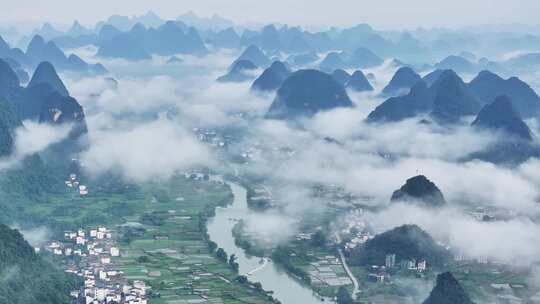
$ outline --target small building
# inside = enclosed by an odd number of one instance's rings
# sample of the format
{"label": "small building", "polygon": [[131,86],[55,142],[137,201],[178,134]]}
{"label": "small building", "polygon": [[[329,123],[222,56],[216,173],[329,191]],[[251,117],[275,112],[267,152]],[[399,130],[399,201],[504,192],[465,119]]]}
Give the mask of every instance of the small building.
{"label": "small building", "polygon": [[79,193],[81,196],[85,196],[88,195],[89,191],[88,193],[88,188],[84,185],[79,185]]}
{"label": "small building", "polygon": [[110,249],[110,253],[112,257],[116,257],[120,256],[120,252],[118,248],[116,247],[111,247]]}
{"label": "small building", "polygon": [[86,243],[86,239],[84,237],[78,236],[76,239],[76,244],[79,245],[84,245]]}
{"label": "small building", "polygon": [[386,268],[393,268],[395,266],[396,260],[396,255],[394,254],[388,254],[387,256],[386,254],[385,264]]}
{"label": "small building", "polygon": [[427,270],[427,264],[426,260],[421,260],[417,265],[417,269],[419,272],[423,272]]}
{"label": "small building", "polygon": [[385,275],[382,273],[374,274],[376,273],[372,273],[368,275],[368,278],[372,281],[380,284],[384,283]]}
{"label": "small building", "polygon": [[102,280],[106,280],[108,276],[106,271],[101,270],[100,272],[99,270],[99,279]]}

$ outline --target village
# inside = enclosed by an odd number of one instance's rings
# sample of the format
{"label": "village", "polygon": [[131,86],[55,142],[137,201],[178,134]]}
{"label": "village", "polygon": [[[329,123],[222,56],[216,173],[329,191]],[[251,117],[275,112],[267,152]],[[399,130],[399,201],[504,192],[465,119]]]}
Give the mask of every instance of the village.
{"label": "village", "polygon": [[81,183],[76,174],[72,173],[67,181],[65,181],[65,184],[68,189],[72,189],[77,192],[78,192],[81,197],[87,196],[89,194],[89,190],[87,186],[82,184]]}
{"label": "village", "polygon": [[34,248],[38,251],[44,250],[62,259],[63,263],[66,267],[65,272],[73,274],[82,279],[83,283],[79,290],[72,290],[73,304],[103,304],[107,303],[130,304],[148,304],[147,292],[149,288],[143,281],[135,280],[130,283],[116,265],[114,259],[120,256],[120,249],[116,246],[114,231],[103,227],[88,229],[80,229],[76,231],[65,231],[63,239],[52,241],[42,248]]}

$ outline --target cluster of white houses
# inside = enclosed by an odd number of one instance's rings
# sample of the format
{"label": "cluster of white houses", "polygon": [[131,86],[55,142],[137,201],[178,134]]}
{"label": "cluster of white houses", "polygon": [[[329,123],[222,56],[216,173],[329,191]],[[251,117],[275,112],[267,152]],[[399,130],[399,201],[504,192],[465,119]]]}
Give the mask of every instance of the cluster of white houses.
{"label": "cluster of white houses", "polygon": [[110,303],[127,304],[148,304],[147,293],[149,289],[143,281],[137,281],[129,282],[115,264],[113,258],[120,256],[120,249],[116,246],[113,232],[105,227],[100,227],[95,229],[72,231],[65,232],[62,241],[54,241],[44,248],[55,255],[62,256],[66,262],[66,272],[71,273],[81,278],[84,282],[80,289],[72,291],[73,303],[80,304],[106,304]]}
{"label": "cluster of white houses", "polygon": [[345,251],[351,250],[373,238],[374,236],[371,232],[367,230],[367,224],[362,220],[363,210],[358,209],[351,211],[348,215],[346,220],[347,226],[341,231],[343,234],[347,234],[351,235],[350,241],[345,244]]}
{"label": "cluster of white houses", "polygon": [[226,136],[223,136],[215,131],[211,130],[197,128],[193,128],[193,130],[192,130],[196,135],[199,141],[206,143],[214,147],[224,147],[226,144],[227,140]]}
{"label": "cluster of white houses", "polygon": [[76,174],[70,174],[70,176],[69,178],[65,183],[68,188],[70,188],[74,189],[79,192],[80,196],[87,196],[89,193],[88,187],[85,185],[81,184],[79,180],[78,179]]}
{"label": "cluster of white houses", "polygon": [[398,269],[398,268],[402,271],[406,271],[416,273],[420,275],[428,270],[428,265],[426,259],[421,259],[417,261],[416,259],[403,259],[397,263],[396,260],[396,254],[388,254],[385,258],[385,266],[373,265],[371,267],[371,271],[368,275],[368,279],[374,282],[384,283],[386,277],[388,277],[388,270],[394,269]]}

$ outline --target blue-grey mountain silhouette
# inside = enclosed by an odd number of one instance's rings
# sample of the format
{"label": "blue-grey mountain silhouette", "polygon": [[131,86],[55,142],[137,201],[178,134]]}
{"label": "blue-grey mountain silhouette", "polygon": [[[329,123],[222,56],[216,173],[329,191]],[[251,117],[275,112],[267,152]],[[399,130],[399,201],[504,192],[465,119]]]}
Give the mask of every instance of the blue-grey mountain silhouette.
{"label": "blue-grey mountain silhouette", "polygon": [[266,92],[277,90],[283,82],[291,73],[285,64],[279,61],[276,61],[259,76],[253,83],[251,87],[252,90]]}
{"label": "blue-grey mountain silhouette", "polygon": [[0,36],[0,58],[5,58],[10,56],[11,49],[7,42]]}
{"label": "blue-grey mountain silhouette", "polygon": [[532,141],[532,136],[531,131],[527,125],[522,119],[519,113],[515,110],[509,97],[505,95],[501,95],[495,99],[492,103],[484,106],[479,113],[475,120],[473,121],[472,126],[480,128],[501,131],[505,133],[509,136],[528,141]]}
{"label": "blue-grey mountain silhouette", "polygon": [[360,47],[353,52],[350,56],[347,61],[349,66],[354,68],[361,69],[369,68],[381,65],[383,62],[383,60],[370,50],[364,47]]}
{"label": "blue-grey mountain silhouette", "polygon": [[280,39],[280,36],[275,26],[271,24],[266,26],[262,29],[260,36],[260,45],[263,50],[273,51],[277,51],[282,49],[283,47],[282,43]]}
{"label": "blue-grey mountain silhouette", "polygon": [[477,71],[477,67],[472,63],[468,60],[464,58],[459,56],[452,55],[445,58],[440,62],[435,65],[436,68],[443,70],[449,69],[453,70],[458,73],[473,73]]}
{"label": "blue-grey mountain silhouette", "polygon": [[88,64],[76,55],[72,54],[68,57],[56,44],[54,41],[50,41],[46,42],[41,36],[37,35],[32,38],[32,39],[27,48],[26,55],[30,65],[35,66],[40,63],[46,61],[54,65],[56,69],[82,72],[99,73],[103,72],[102,66],[100,67],[94,64]]}
{"label": "blue-grey mountain silhouette", "polygon": [[422,78],[425,83],[426,83],[428,87],[431,87],[439,78],[443,73],[446,70],[441,69],[437,69],[427,74]]}
{"label": "blue-grey mountain silhouette", "polygon": [[292,119],[300,117],[310,117],[319,112],[322,111],[345,107],[352,107],[353,105],[343,86],[336,81],[332,76],[323,72],[316,70],[301,70],[294,73],[286,79],[279,89],[275,98],[267,114],[267,118],[278,119]]}
{"label": "blue-grey mountain silhouette", "polygon": [[410,92],[406,95],[390,98],[375,108],[368,116],[367,121],[370,122],[394,122],[414,117],[421,114],[426,114],[433,110],[434,92],[428,88],[424,81],[418,81],[410,90]]}
{"label": "blue-grey mountain silhouette", "polygon": [[450,70],[446,70],[432,86],[436,90],[433,110],[431,114],[437,121],[445,123],[457,121],[463,117],[471,115],[476,115],[479,111],[481,107],[481,103],[476,96],[456,73]]}
{"label": "blue-grey mountain silhouette", "polygon": [[429,77],[425,78],[431,82],[430,88],[423,80],[415,84],[406,95],[390,98],[377,107],[374,111],[369,114],[367,120],[370,122],[398,121],[424,114],[430,114],[439,122],[447,123],[456,121],[465,116],[472,115],[476,115],[481,108],[481,104],[474,93],[470,89],[454,71],[450,70],[441,70],[433,72]]}
{"label": "blue-grey mountain silhouette", "polygon": [[75,20],[72,25],[68,30],[66,33],[69,36],[75,37],[92,34],[92,30],[86,28],[79,23],[79,21]]}
{"label": "blue-grey mountain silhouette", "polygon": [[351,77],[351,75],[346,71],[342,69],[337,69],[332,72],[332,75],[336,81],[338,81],[341,85],[346,86],[346,85],[349,81]]}
{"label": "blue-grey mountain silhouette", "polygon": [[309,52],[312,48],[302,35],[298,35],[294,36],[286,47],[286,49],[290,52],[301,53],[305,52]]}
{"label": "blue-grey mountain silhouette", "polygon": [[98,39],[100,43],[102,43],[106,41],[111,40],[116,36],[122,33],[121,31],[112,25],[108,24],[104,24],[101,28],[98,35]]}
{"label": "blue-grey mountain silhouette", "polygon": [[318,60],[319,60],[319,56],[315,53],[311,52],[307,53],[297,54],[290,55],[287,59],[287,62],[293,66],[302,66],[310,64]]}
{"label": "blue-grey mountain silhouette", "polygon": [[250,45],[240,56],[235,62],[238,61],[242,60],[246,60],[251,62],[257,66],[263,68],[267,67],[270,63],[270,59],[256,46],[254,45]]}
{"label": "blue-grey mountain silhouette", "polygon": [[126,33],[121,33],[108,40],[101,42],[100,47],[98,51],[97,56],[107,58],[119,58],[136,61],[143,60],[151,59],[151,55],[145,50],[135,38],[130,35]]}
{"label": "blue-grey mountain silhouette", "polygon": [[222,76],[217,79],[218,82],[241,82],[249,80],[254,78],[250,72],[256,71],[257,67],[255,64],[248,60],[239,60],[234,63],[232,67],[227,74]]}
{"label": "blue-grey mountain silhouette", "polygon": [[16,74],[8,63],[0,58],[0,99],[9,99],[14,91],[15,90],[19,89],[20,85],[19,79]]}
{"label": "blue-grey mountain silhouette", "polygon": [[400,67],[396,72],[389,83],[382,91],[383,95],[392,96],[403,95],[408,93],[411,87],[415,85],[422,78],[416,72],[409,67]]}
{"label": "blue-grey mountain silhouette", "polygon": [[31,79],[28,85],[28,89],[34,87],[40,84],[47,84],[53,89],[61,95],[65,97],[69,96],[69,93],[62,81],[58,75],[53,65],[49,62],[41,62],[38,66]]}
{"label": "blue-grey mountain silhouette", "polygon": [[369,91],[373,91],[373,88],[365,76],[362,71],[358,70],[353,73],[346,85],[346,88],[359,92]]}
{"label": "blue-grey mountain silhouette", "polygon": [[504,79],[497,75],[489,71],[481,71],[469,84],[469,86],[473,92],[477,95],[482,103],[485,104],[492,102],[497,96],[503,95],[507,95],[510,99],[514,108],[524,117],[534,117],[540,112],[540,98],[530,86],[516,77],[512,77],[508,79]]}
{"label": "blue-grey mountain silhouette", "polygon": [[232,27],[222,30],[217,33],[211,38],[211,42],[215,47],[222,48],[229,48],[234,49],[240,47],[240,37]]}
{"label": "blue-grey mountain silhouette", "polygon": [[122,58],[130,60],[140,60],[149,59],[152,54],[167,56],[175,54],[184,54],[203,55],[208,52],[197,30],[191,27],[185,27],[185,25],[176,21],[167,21],[166,23],[156,28],[146,28],[143,24],[138,23],[133,26],[130,31],[118,34],[113,30],[109,28],[111,38],[107,39],[100,39],[100,47],[98,52],[98,56],[117,58]]}
{"label": "blue-grey mountain silhouette", "polygon": [[336,69],[345,69],[349,66],[346,62],[346,54],[343,53],[333,52],[328,53],[326,56],[320,64],[320,68],[325,71],[332,71]]}

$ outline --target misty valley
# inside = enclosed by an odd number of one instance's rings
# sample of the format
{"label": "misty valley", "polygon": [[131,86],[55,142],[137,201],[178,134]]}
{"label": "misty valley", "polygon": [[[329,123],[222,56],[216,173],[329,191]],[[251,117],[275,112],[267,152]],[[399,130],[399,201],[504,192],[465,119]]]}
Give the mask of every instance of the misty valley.
{"label": "misty valley", "polygon": [[113,15],[91,25],[71,19],[69,26],[41,20],[38,25],[0,23],[0,304],[261,304],[265,303],[410,304],[540,304],[540,95],[540,27],[531,25],[481,26],[454,28],[379,29],[365,23],[347,27],[301,27],[294,24],[241,23],[216,15],[207,18],[189,12],[169,20],[151,11],[141,15]]}

